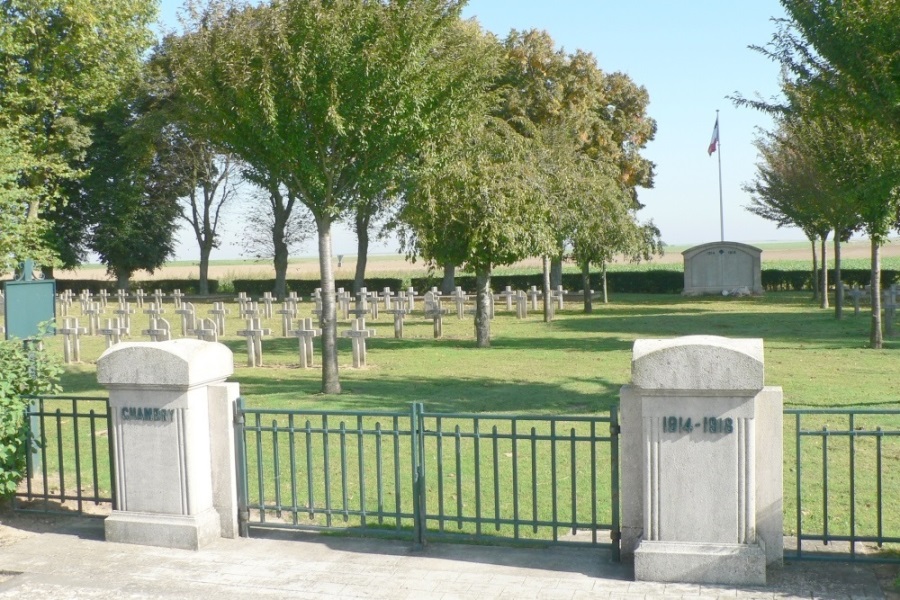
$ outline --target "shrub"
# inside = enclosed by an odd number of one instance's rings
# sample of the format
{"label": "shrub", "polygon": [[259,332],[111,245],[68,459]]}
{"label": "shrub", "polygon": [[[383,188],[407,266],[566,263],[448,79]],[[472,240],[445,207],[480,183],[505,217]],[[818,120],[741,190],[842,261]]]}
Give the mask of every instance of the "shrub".
{"label": "shrub", "polygon": [[27,453],[32,450],[28,445],[28,423],[25,418],[25,410],[29,402],[28,395],[45,395],[58,393],[60,389],[57,382],[62,369],[58,363],[51,361],[46,353],[30,344],[27,349],[21,340],[0,341],[0,501],[14,495],[20,480],[25,476]]}

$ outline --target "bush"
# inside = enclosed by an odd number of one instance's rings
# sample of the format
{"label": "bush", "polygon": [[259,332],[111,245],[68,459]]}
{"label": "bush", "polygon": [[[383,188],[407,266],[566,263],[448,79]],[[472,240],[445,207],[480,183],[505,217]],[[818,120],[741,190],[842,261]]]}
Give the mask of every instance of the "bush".
{"label": "bush", "polygon": [[27,350],[21,340],[0,341],[0,501],[14,494],[21,479],[25,476],[27,453],[32,450],[28,445],[29,433],[25,413],[29,400],[28,395],[46,395],[59,393],[58,379],[62,369],[60,365],[50,360],[45,352],[31,347]]}
{"label": "bush", "polygon": [[[135,290],[142,289],[146,292],[152,292],[156,289],[160,289],[165,293],[169,294],[176,289],[180,289],[183,293],[196,296],[199,292],[199,282],[195,279],[188,280],[150,280],[132,281],[129,285],[129,294],[133,295]],[[71,290],[76,294],[88,289],[94,296],[104,289],[112,295],[116,294],[117,290],[115,282],[106,280],[86,279],[55,279],[57,292]],[[208,282],[210,295],[216,293],[218,288],[218,281],[211,278]]]}
{"label": "bush", "polygon": [[[274,292],[275,286],[275,279],[236,279],[232,281],[234,294],[243,292],[252,298],[260,298],[267,292]],[[312,296],[315,290],[320,287],[320,279],[302,279],[287,279],[286,284],[287,290],[295,292],[302,297]],[[390,287],[395,292],[404,288],[405,280],[398,278],[366,278],[365,287],[369,292],[376,291],[380,292],[384,287]],[[346,291],[353,291],[353,279],[336,279],[335,284],[335,290],[342,288]]]}

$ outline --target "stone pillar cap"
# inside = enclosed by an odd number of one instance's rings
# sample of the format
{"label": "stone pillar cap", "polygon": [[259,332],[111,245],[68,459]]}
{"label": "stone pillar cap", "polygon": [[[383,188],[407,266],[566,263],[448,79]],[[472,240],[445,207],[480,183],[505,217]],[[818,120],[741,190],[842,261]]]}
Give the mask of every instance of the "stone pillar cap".
{"label": "stone pillar cap", "polygon": [[646,339],[636,340],[633,347],[632,370],[632,384],[645,390],[757,392],[764,387],[764,363],[763,340],[759,338],[747,339],[736,339],[717,336],[696,335],[665,339]]}
{"label": "stone pillar cap", "polygon": [[178,339],[164,342],[139,342],[119,343],[108,349],[102,354],[97,363],[97,379],[99,383],[110,386],[154,386],[188,388],[225,379],[234,372],[233,353],[226,345],[193,339]]}

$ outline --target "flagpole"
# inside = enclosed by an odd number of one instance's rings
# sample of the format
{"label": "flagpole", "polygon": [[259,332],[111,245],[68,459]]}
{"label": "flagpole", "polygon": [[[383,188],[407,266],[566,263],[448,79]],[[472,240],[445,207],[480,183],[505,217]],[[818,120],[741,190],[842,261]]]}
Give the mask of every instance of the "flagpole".
{"label": "flagpole", "polygon": [[721,134],[719,126],[719,109],[716,110],[717,115],[716,119],[717,129],[717,149],[718,159],[719,181],[720,211],[720,229],[721,241],[724,242],[724,207],[723,203],[722,180],[721,146]]}

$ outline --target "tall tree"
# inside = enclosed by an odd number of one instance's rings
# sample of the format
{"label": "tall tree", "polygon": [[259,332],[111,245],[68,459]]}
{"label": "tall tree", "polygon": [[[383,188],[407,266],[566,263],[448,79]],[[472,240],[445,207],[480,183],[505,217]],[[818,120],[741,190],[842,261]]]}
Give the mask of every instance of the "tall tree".
{"label": "tall tree", "polygon": [[[337,365],[334,279],[331,256],[331,224],[347,215],[362,192],[377,189],[392,177],[395,167],[424,143],[452,126],[468,109],[470,97],[479,94],[484,84],[485,65],[478,36],[460,25],[461,0],[440,0],[361,2],[354,0],[287,0],[252,7],[214,0],[187,25],[187,32],[176,44],[176,71],[185,94],[198,103],[216,141],[261,175],[286,188],[288,197],[306,205],[317,224],[323,308],[322,323],[323,393],[340,393]],[[276,256],[276,269],[287,263]]]}
{"label": "tall tree", "polygon": [[[78,164],[90,143],[90,129],[86,119],[102,110],[118,96],[122,84],[131,80],[140,68],[142,54],[154,39],[149,28],[156,15],[156,2],[151,0],[7,0],[0,5],[0,128],[10,133],[25,160],[20,164],[18,186],[26,192],[27,219],[33,223],[62,202],[63,186],[85,175]],[[40,247],[42,236],[30,238],[27,246]],[[43,226],[31,224],[28,233],[43,231]]]}

